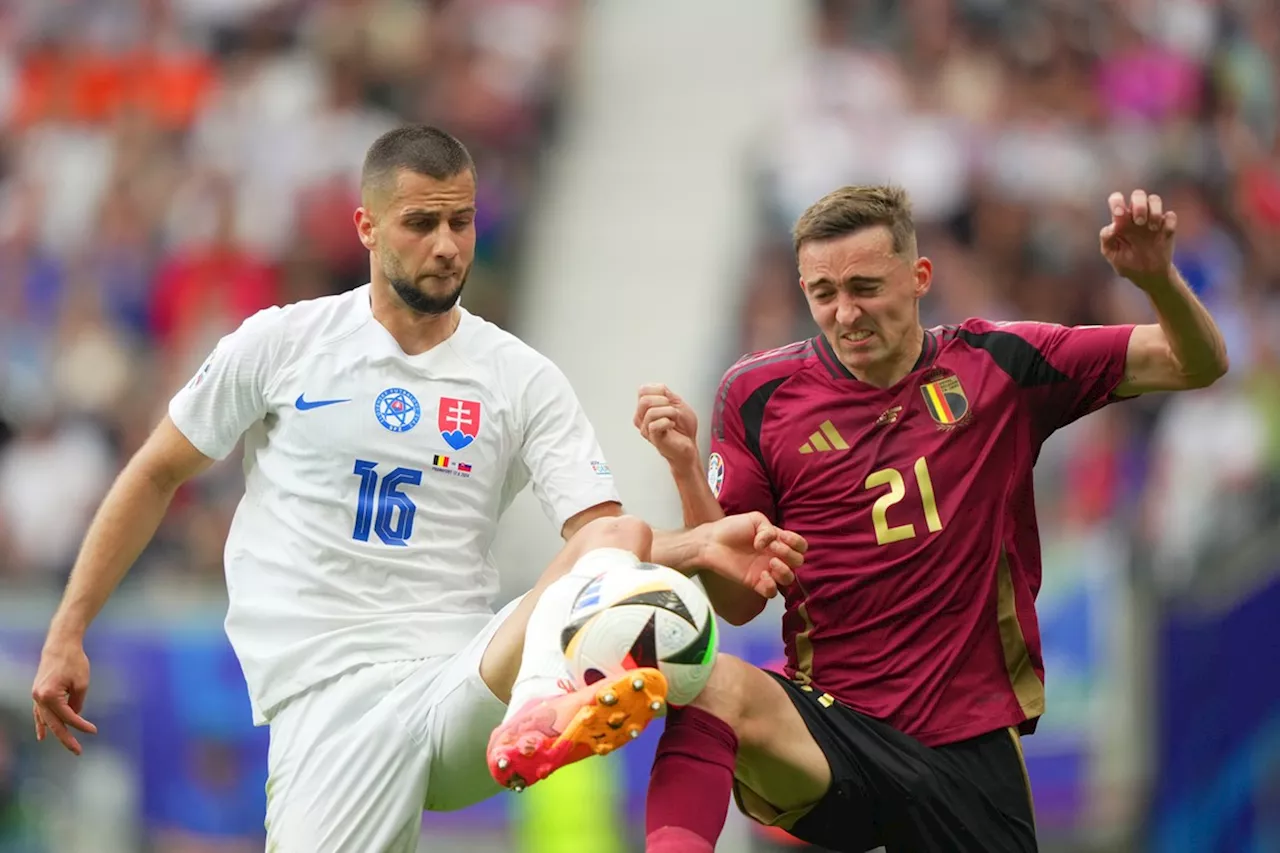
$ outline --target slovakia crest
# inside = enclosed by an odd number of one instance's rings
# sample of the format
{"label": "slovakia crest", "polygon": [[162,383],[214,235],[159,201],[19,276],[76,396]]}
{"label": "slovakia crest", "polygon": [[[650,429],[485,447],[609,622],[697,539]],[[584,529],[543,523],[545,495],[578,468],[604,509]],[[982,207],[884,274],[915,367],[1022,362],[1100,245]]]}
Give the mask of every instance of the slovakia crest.
{"label": "slovakia crest", "polygon": [[441,397],[438,412],[438,425],[442,437],[449,446],[455,450],[460,450],[470,445],[478,435],[481,417],[481,406],[480,402],[447,397]]}

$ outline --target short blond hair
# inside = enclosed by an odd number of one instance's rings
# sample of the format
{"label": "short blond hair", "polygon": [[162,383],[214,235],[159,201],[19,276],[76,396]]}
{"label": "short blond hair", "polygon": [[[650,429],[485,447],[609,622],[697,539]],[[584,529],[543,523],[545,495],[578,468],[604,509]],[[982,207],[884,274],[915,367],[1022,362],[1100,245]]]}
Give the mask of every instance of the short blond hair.
{"label": "short blond hair", "polygon": [[798,219],[793,229],[794,249],[798,253],[805,242],[835,238],[877,226],[887,227],[892,235],[894,252],[900,255],[905,254],[914,255],[916,251],[916,237],[910,200],[904,188],[893,185],[846,186],[829,193],[809,207]]}

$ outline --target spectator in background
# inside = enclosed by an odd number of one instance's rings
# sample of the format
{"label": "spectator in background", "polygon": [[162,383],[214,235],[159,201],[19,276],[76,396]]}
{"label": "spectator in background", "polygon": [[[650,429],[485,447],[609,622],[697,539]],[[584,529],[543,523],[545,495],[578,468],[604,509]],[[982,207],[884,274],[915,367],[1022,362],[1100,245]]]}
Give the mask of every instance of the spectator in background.
{"label": "spectator in background", "polygon": [[185,376],[190,376],[220,338],[234,330],[244,318],[279,302],[277,273],[273,266],[239,243],[236,222],[236,208],[232,185],[224,175],[212,175],[194,179],[177,201],[171,214],[180,247],[164,261],[156,274],[151,306],[151,330],[165,366],[173,372],[165,378],[167,387],[174,387]]}
{"label": "spectator in background", "polygon": [[115,474],[116,462],[103,436],[87,425],[70,421],[60,412],[50,394],[29,402],[28,408],[13,420],[20,432],[0,453],[0,507],[11,550],[5,563],[10,572],[24,574],[52,589],[65,582],[92,514]]}

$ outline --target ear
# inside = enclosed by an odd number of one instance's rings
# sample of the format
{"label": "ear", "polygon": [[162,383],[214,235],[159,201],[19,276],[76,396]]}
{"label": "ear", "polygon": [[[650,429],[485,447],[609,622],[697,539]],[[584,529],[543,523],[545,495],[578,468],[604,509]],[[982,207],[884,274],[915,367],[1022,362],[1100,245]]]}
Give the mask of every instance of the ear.
{"label": "ear", "polygon": [[364,206],[356,208],[353,219],[359,239],[366,249],[372,251],[376,245],[376,233],[373,218]]}
{"label": "ear", "polygon": [[797,279],[798,284],[802,292],[807,294],[807,289],[804,281],[802,277]]}
{"label": "ear", "polygon": [[916,260],[913,269],[915,288],[915,295],[917,299],[922,298],[931,290],[933,266],[931,260],[926,257],[921,257]]}

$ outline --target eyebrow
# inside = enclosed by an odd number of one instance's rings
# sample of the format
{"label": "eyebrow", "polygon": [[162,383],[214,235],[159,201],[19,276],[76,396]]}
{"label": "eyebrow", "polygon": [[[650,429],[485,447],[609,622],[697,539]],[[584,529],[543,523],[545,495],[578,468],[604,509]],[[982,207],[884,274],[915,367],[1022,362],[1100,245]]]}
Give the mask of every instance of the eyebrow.
{"label": "eyebrow", "polygon": [[[882,276],[875,276],[855,275],[848,278],[843,281],[841,286],[868,284],[879,284],[884,282],[885,278]],[[829,279],[823,277],[807,283],[810,287],[823,286],[837,286]]]}
{"label": "eyebrow", "polygon": [[435,208],[409,208],[402,211],[400,215],[403,217],[420,216],[440,216],[446,212],[451,216],[463,215],[476,213],[476,206],[468,206],[464,207],[451,209]]}

